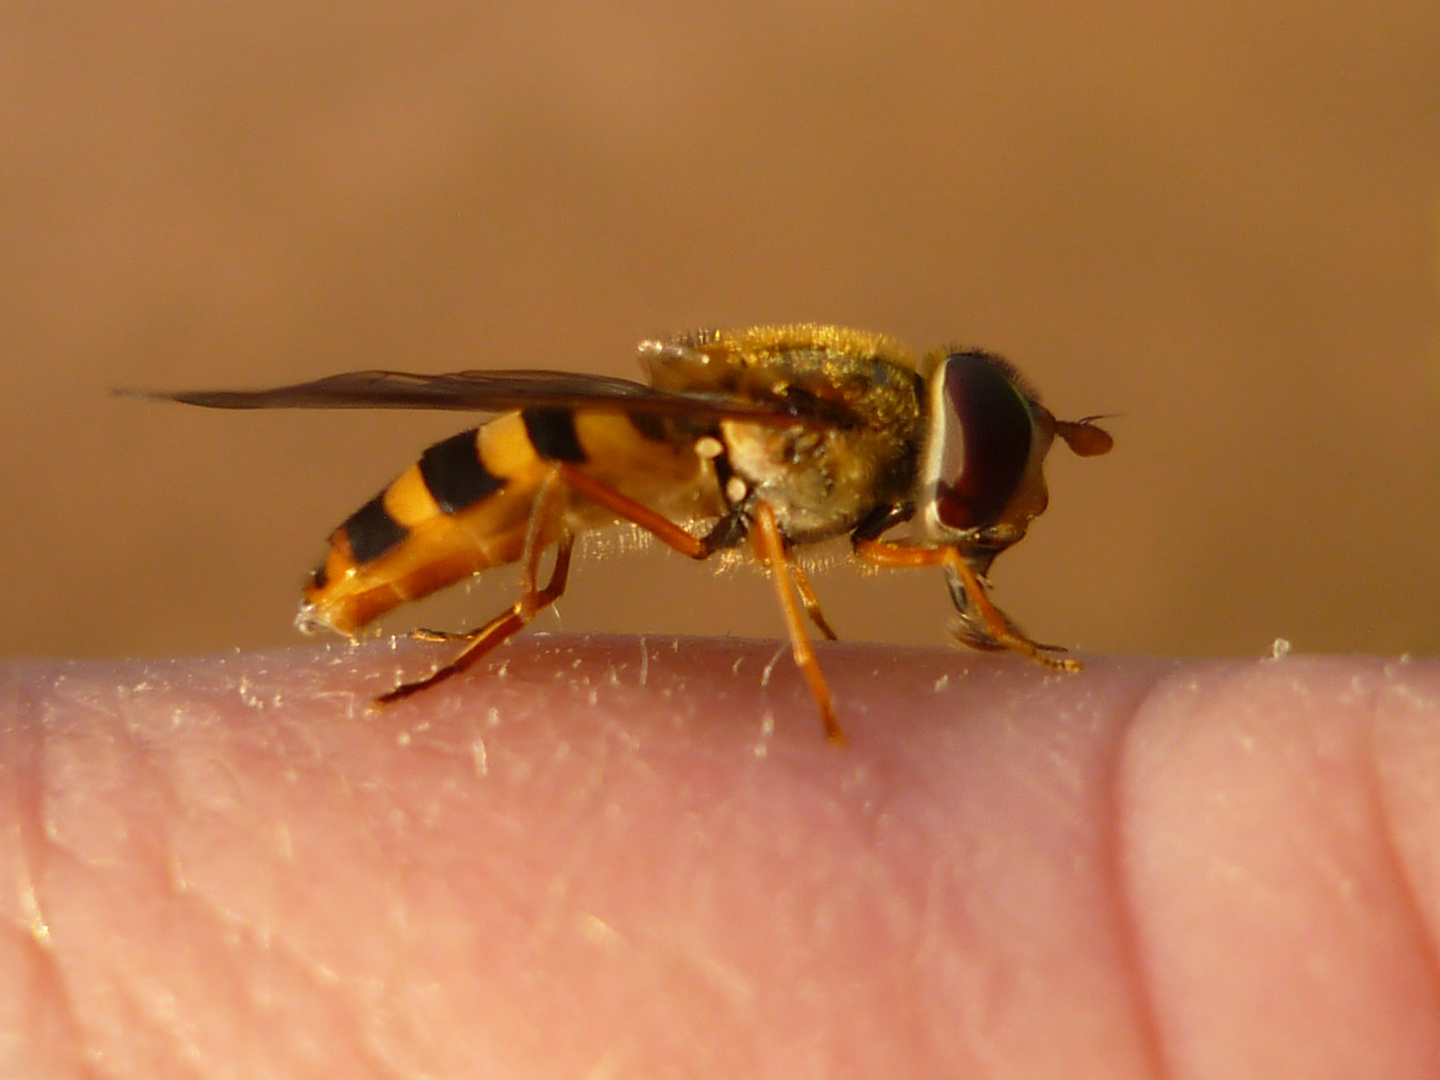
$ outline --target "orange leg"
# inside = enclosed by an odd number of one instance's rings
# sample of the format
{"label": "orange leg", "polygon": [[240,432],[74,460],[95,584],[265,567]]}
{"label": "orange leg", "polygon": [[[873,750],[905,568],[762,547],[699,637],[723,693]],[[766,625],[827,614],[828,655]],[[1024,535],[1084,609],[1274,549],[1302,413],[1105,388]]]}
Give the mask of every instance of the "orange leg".
{"label": "orange leg", "polygon": [[467,631],[456,632],[423,628],[419,628],[407,632],[406,636],[414,640],[435,643],[443,643],[466,642],[473,639],[475,632]]}
{"label": "orange leg", "polygon": [[860,540],[855,545],[855,553],[862,559],[875,565],[893,568],[910,568],[941,565],[954,574],[961,584],[967,599],[981,620],[987,637],[999,647],[1028,657],[1046,666],[1073,673],[1082,670],[1082,663],[1074,658],[1050,656],[1044,651],[1053,647],[1041,645],[1022,634],[989,598],[979,577],[955,547],[913,547],[876,540]]}
{"label": "orange leg", "polygon": [[563,531],[558,541],[555,563],[549,582],[543,589],[538,588],[539,565],[546,545],[545,534],[560,514],[563,490],[557,469],[552,472],[537,494],[528,525],[521,568],[521,597],[513,606],[474,631],[462,634],[445,634],[424,630],[414,635],[424,640],[463,641],[468,643],[453,659],[424,679],[402,684],[375,699],[374,706],[382,706],[406,698],[463,672],[524,627],[540,612],[557,601],[565,591],[574,540],[569,530]]}
{"label": "orange leg", "polygon": [[[761,501],[755,505],[754,529],[751,540],[756,554],[770,569],[791,642],[794,661],[808,682],[819,707],[826,734],[831,742],[842,745],[848,741],[835,715],[829,690],[805,628],[800,606],[791,590],[791,566],[785,553],[784,544],[772,508]],[[815,600],[812,591],[809,600]]]}
{"label": "orange leg", "polygon": [[825,638],[832,641],[838,640],[838,636],[829,625],[820,607],[818,599],[805,572],[798,564],[790,563],[790,570],[796,589],[806,613]]}
{"label": "orange leg", "polygon": [[698,538],[671,520],[567,463],[560,463],[556,466],[558,478],[569,488],[588,499],[603,506],[648,532],[678,552],[698,560],[706,559],[713,552]]}
{"label": "orange leg", "polygon": [[[756,530],[752,535],[752,542],[759,557],[770,566],[776,584],[796,663],[808,681],[819,706],[827,735],[832,742],[843,744],[846,738],[835,717],[830,694],[789,586],[793,580],[805,612],[827,639],[836,640],[836,635],[825,618],[808,578],[800,568],[789,563],[773,512],[766,504],[759,504],[756,511]],[[658,513],[569,464],[561,463],[557,467],[559,477],[567,487],[644,529],[681,554],[699,560],[713,553],[704,541]]]}
{"label": "orange leg", "polygon": [[[703,560],[713,553],[702,540],[669,519],[567,463],[556,463],[552,474],[565,487],[606,508],[648,532],[676,551],[691,558]],[[483,631],[452,632],[423,629],[413,631],[408,635],[413,639],[431,642],[470,642]]]}
{"label": "orange leg", "polygon": [[662,515],[563,461],[554,464],[532,507],[522,558],[521,597],[513,606],[474,631],[458,633],[418,629],[410,635],[418,640],[463,643],[460,653],[425,679],[403,684],[376,699],[375,704],[381,706],[411,696],[468,669],[530,622],[536,615],[564,595],[574,537],[563,528],[550,581],[543,590],[538,587],[539,566],[547,534],[563,513],[563,494],[569,490],[603,506],[655,536],[670,547],[691,558],[704,559],[712,553],[705,542]]}

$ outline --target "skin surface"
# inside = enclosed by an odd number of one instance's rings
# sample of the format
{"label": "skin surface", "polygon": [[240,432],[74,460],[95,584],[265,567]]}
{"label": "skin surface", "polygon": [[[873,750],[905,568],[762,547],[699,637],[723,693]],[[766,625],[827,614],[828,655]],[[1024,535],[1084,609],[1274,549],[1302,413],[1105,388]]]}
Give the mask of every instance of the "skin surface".
{"label": "skin surface", "polygon": [[776,642],[530,636],[467,675],[383,712],[367,712],[368,697],[427,671],[446,647],[390,642],[164,662],[23,662],[0,666],[0,904],[0,1075],[57,1077],[576,1077],[655,1076],[1426,1077],[1440,1070],[1440,662],[1322,657],[1227,662],[1097,659],[1071,678],[1008,657],[837,644],[819,650],[852,745],[827,745],[802,680]]}

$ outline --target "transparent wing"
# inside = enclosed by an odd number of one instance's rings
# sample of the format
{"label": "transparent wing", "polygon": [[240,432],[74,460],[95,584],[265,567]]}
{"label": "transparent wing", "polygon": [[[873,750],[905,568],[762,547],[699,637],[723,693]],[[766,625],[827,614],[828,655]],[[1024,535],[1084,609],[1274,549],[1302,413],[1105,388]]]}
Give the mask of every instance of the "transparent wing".
{"label": "transparent wing", "polygon": [[575,408],[706,420],[737,419],[780,425],[834,422],[814,415],[804,401],[775,400],[755,402],[720,395],[662,390],[623,378],[542,370],[463,371],[443,374],[421,374],[376,370],[340,374],[305,383],[260,390],[167,391],[119,390],[120,394],[224,409],[319,408],[403,408],[491,412],[540,407]]}

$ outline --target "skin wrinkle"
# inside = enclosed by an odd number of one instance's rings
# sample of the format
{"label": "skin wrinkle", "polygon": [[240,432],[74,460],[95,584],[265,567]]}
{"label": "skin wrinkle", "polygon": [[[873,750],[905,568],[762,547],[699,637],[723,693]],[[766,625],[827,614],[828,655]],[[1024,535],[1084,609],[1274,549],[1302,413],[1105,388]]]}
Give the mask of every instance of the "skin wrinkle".
{"label": "skin wrinkle", "polygon": [[[119,738],[108,741],[107,750],[126,755],[125,770],[138,770],[140,776],[127,778],[127,787],[145,792],[146,801],[137,823],[133,814],[124,828],[121,844],[127,851],[124,860],[86,858],[78,851],[72,852],[84,873],[100,876],[122,874],[131,867],[161,882],[162,901],[168,909],[175,904],[217,926],[222,922],[216,907],[187,891],[168,821],[183,820],[184,807],[180,807],[167,769],[160,764],[163,757],[141,721],[132,722],[138,695],[122,695],[108,712],[96,707],[97,720],[109,720],[99,737],[118,729]],[[207,1064],[207,1055],[188,1034],[180,1010],[176,1010],[173,992],[156,985],[146,986],[151,980],[138,975],[134,957],[122,953],[107,970],[109,987],[129,1013],[124,1024],[115,1026],[111,1017],[109,1036],[113,1040],[117,1028],[127,1031],[140,1022],[169,1046],[177,1059],[199,1069]],[[202,947],[225,936],[195,933],[193,925],[182,913],[170,921],[170,925],[185,927],[184,950],[193,951],[196,937],[203,938]],[[234,992],[242,986],[239,970],[223,963],[207,967],[212,977],[220,977]],[[64,733],[69,738],[89,738],[88,733],[74,730]],[[103,1059],[107,1056],[101,1043],[92,1052]],[[120,889],[132,887],[122,876]]]}
{"label": "skin wrinkle", "polygon": [[1436,939],[1434,925],[1426,916],[1419,889],[1407,860],[1397,841],[1399,835],[1390,793],[1382,775],[1379,746],[1380,726],[1387,720],[1381,707],[1387,695],[1396,694],[1392,671],[1387,663],[1380,684],[1373,693],[1371,707],[1371,720],[1366,740],[1368,768],[1366,774],[1371,786],[1371,797],[1375,804],[1375,815],[1380,824],[1380,839],[1388,866],[1398,883],[1398,893],[1416,929],[1414,935],[1423,945],[1430,981],[1432,1001],[1440,1002],[1440,945]]}
{"label": "skin wrinkle", "polygon": [[[1002,786],[1012,789],[1040,818],[1059,823],[1061,833],[1081,827],[1093,846],[1096,872],[1104,879],[1106,862],[1114,855],[1113,837],[1107,837],[1104,820],[1094,819],[1088,810],[1105,809],[1105,777],[1114,773],[1111,765],[1121,732],[1114,723],[1097,724],[1086,698],[1061,716],[1058,726],[1034,725],[1025,722],[1047,693],[1048,680],[1041,680],[1020,698],[1008,702],[1001,713],[967,719],[1000,734],[1001,741],[1020,747],[1026,758],[1040,766],[1038,773],[1024,765],[1003,779]],[[938,962],[955,951],[946,927],[955,908],[955,897],[947,894],[958,871],[962,881],[967,865],[973,869],[976,857],[986,862],[1004,848],[1005,841],[999,837],[1000,848],[970,848],[967,853],[924,858],[929,868],[917,893],[915,946],[919,960]],[[1004,1043],[983,1053],[985,1012],[973,1015],[981,1024],[974,1030],[972,1049],[980,1053],[980,1060],[993,1061],[990,1054]],[[1108,904],[1102,899],[1107,892],[1102,885],[1093,893],[1094,900],[1113,914],[1118,910],[1112,897]],[[970,690],[963,679],[953,686],[963,702]],[[1142,695],[1146,684],[1139,681],[1130,696]],[[976,977],[985,978],[985,967],[970,969]],[[954,751],[963,758],[967,751],[957,743]],[[954,956],[961,965],[967,965],[963,952]],[[993,987],[1004,995],[1004,981]],[[1117,941],[1121,930],[1111,923]],[[944,830],[943,820],[932,824]],[[1139,992],[1132,982],[1131,994]]]}
{"label": "skin wrinkle", "polygon": [[1111,884],[1115,913],[1114,922],[1123,965],[1139,1015],[1137,1024],[1146,1066],[1154,1077],[1172,1076],[1159,1022],[1156,994],[1139,929],[1139,919],[1132,886],[1126,824],[1128,820],[1124,763],[1140,717],[1145,714],[1149,703],[1163,697],[1177,665],[1173,661],[1168,667],[1158,670],[1147,684],[1136,693],[1112,747],[1104,777],[1107,832],[1109,843],[1103,846],[1111,853],[1105,872]]}
{"label": "skin wrinkle", "polygon": [[[45,828],[44,797],[45,726],[32,688],[19,678],[8,678],[9,711],[14,720],[3,729],[8,750],[5,757],[14,787],[16,828],[17,886],[25,890],[24,904],[32,908],[32,923],[15,927],[25,940],[27,952],[37,961],[35,969],[40,985],[28,984],[36,993],[23,995],[58,1021],[65,1038],[65,1046],[71,1048],[65,1065],[79,1076],[98,1076],[93,1053],[57,953],[53,925],[44,896],[47,884],[48,852],[54,848]],[[41,926],[46,937],[43,942],[35,936]]]}
{"label": "skin wrinkle", "polygon": [[[868,851],[873,845],[867,841],[873,834],[872,823],[863,815],[841,812],[827,785],[817,786],[802,773],[795,776],[796,783],[804,787],[808,793],[806,801],[816,806],[816,812],[834,824],[837,847],[843,852],[849,852],[854,845]],[[707,817],[716,824],[717,831],[725,831],[724,820],[744,821],[747,812],[753,816],[754,807],[741,800],[736,794],[709,805]],[[855,883],[854,899],[861,905],[871,900],[883,907],[885,902],[878,895],[889,887],[889,883],[876,880],[870,860],[861,858],[862,872]],[[699,967],[704,973],[714,969],[717,964],[728,970],[732,965],[723,951],[717,954],[696,955],[687,953],[683,958],[689,967]],[[773,771],[777,766],[788,769],[783,760],[770,760],[766,768]],[[746,767],[746,775],[751,776],[760,766],[753,761]],[[826,916],[824,909],[815,909],[812,917],[823,920]],[[825,868],[822,877],[833,876],[834,868],[833,864]],[[815,803],[814,796],[824,794],[824,808]],[[848,902],[845,897],[831,896],[834,902],[843,905]],[[682,876],[691,876],[681,869]],[[706,983],[713,981],[706,975]]]}
{"label": "skin wrinkle", "polygon": [[[236,975],[229,980],[235,998],[245,1003],[250,1023],[263,1023],[275,997],[273,987],[262,991],[260,983],[274,983],[273,963],[277,959],[291,961],[291,969],[302,974],[313,988],[353,1007],[338,1010],[358,1018],[373,1015],[375,1002],[367,998],[363,986],[351,987],[329,967],[276,928],[244,915],[233,906],[223,904],[204,887],[196,885],[185,888],[180,898],[187,911],[196,913],[214,925],[218,931],[205,940],[225,943],[229,953],[237,958]],[[238,974],[247,968],[246,952],[253,958],[264,957],[264,964],[251,968],[248,977]],[[363,1040],[356,1038],[356,1046],[364,1045]]]}
{"label": "skin wrinkle", "polygon": [[[1382,661],[1357,660],[1362,670],[1350,676],[1346,688],[1325,680],[1331,661],[1327,658],[1293,659],[1255,663],[1229,662],[1202,668],[1194,667],[1187,673],[1190,684],[1190,714],[1203,713],[1202,722],[1214,725],[1213,705],[1220,703],[1257,698],[1282,709],[1292,701],[1301,703],[1302,726],[1277,733],[1277,741],[1259,748],[1283,766],[1292,766],[1299,755],[1309,758],[1339,754],[1363,788],[1353,787],[1338,812],[1358,800],[1362,814],[1367,803],[1372,811],[1361,818],[1359,839],[1367,843],[1378,840],[1388,848],[1378,856],[1381,875],[1391,874],[1402,910],[1408,915],[1415,908],[1414,897],[1396,863],[1400,861],[1394,852],[1394,833],[1383,807],[1374,750],[1380,695],[1369,682]],[[1300,832],[1292,840],[1306,842],[1290,849],[1303,857],[1295,863],[1320,884],[1321,916],[1333,914],[1336,897],[1344,893],[1344,863],[1336,861],[1335,845],[1349,842],[1350,817],[1322,819],[1319,837]],[[1338,729],[1330,725],[1328,707],[1332,704],[1348,712],[1355,711],[1366,724],[1364,732],[1356,732],[1350,723]],[[1392,924],[1376,921],[1351,928],[1372,933],[1378,930],[1382,944],[1418,935],[1392,932]],[[1434,954],[1427,949],[1423,967],[1431,1009],[1437,1001]],[[1278,682],[1269,677],[1270,664],[1290,664]],[[1194,1068],[1195,1062],[1172,1062],[1169,1072],[1180,1076],[1183,1067]],[[1238,714],[1242,723],[1265,719],[1263,713]],[[1183,746],[1183,733],[1172,739],[1172,748]],[[1172,960],[1176,949],[1172,941],[1165,949]],[[1247,880],[1247,887],[1254,890],[1264,882]],[[1321,952],[1335,947],[1334,940],[1323,943]],[[1280,773],[1281,782],[1293,782],[1293,776]],[[1366,761],[1353,761],[1355,753],[1365,753]],[[1301,909],[1304,917],[1313,914],[1311,905]],[[1184,731],[1184,721],[1173,725],[1177,733]],[[1133,719],[1137,727],[1145,715],[1142,711]],[[1381,920],[1387,914],[1376,905],[1375,912]],[[1354,709],[1363,692],[1367,702]],[[1193,1043],[1193,1027],[1185,1041]],[[1280,902],[1280,896],[1272,896],[1268,902]],[[1274,697],[1277,684],[1284,693]],[[1313,830],[1317,826],[1309,823],[1302,828]]]}
{"label": "skin wrinkle", "polygon": [[[622,745],[627,752],[633,749],[628,743],[616,743],[609,722],[593,731],[597,759],[587,762],[585,779],[568,787],[562,807],[567,821],[579,827],[580,833],[566,834],[558,865],[537,892],[544,898],[533,916],[524,895],[511,895],[506,868],[501,864],[487,893],[487,903],[494,904],[497,899],[513,921],[526,923],[523,951],[543,955],[545,946],[562,945],[575,933],[576,898],[572,883],[583,879],[590,860],[591,841],[605,829],[607,816],[603,805],[614,748]],[[445,725],[428,720],[416,726],[406,752],[416,749],[465,768],[468,773],[472,767],[468,747],[477,733],[483,733],[492,746],[488,754],[491,782],[505,782],[501,776],[509,754],[503,734],[508,726],[502,723],[499,736],[481,714],[469,713],[470,718],[456,717],[466,735],[458,742],[444,738]],[[513,814],[503,817],[500,822],[510,843],[521,840],[530,828]],[[547,768],[563,763],[551,760],[542,762],[526,776],[535,783],[548,783]],[[399,712],[382,714],[382,722],[392,716],[398,721],[405,714]],[[568,664],[558,665],[567,672],[572,670]],[[434,739],[425,733],[435,729]],[[544,835],[535,841],[544,845]],[[575,757],[567,753],[563,761]]]}
{"label": "skin wrinkle", "polygon": [[[172,884],[183,881],[184,887],[176,889],[180,902],[216,926],[216,934],[194,934],[208,943],[220,942],[236,960],[229,990],[218,995],[243,1002],[247,1019],[238,1020],[237,1027],[266,1027],[278,1010],[265,1002],[277,996],[274,962],[289,959],[289,970],[299,973],[315,991],[327,998],[326,1017],[345,1016],[351,1050],[370,1070],[367,1075],[401,1078],[419,1074],[405,1070],[377,1045],[373,1024],[377,1016],[393,1017],[395,1012],[362,981],[339,978],[333,968],[284,932],[285,920],[263,921],[212,895],[202,875],[180,874],[172,876]],[[273,724],[272,734],[257,736],[258,747],[278,761],[291,760],[290,737],[299,733],[303,764],[320,770],[335,781],[333,789],[354,806],[359,795],[341,771],[329,762],[314,739],[304,736],[302,723]],[[263,818],[253,814],[253,801],[244,797],[243,789],[237,782],[246,825],[259,836],[269,831]],[[357,812],[354,817],[367,823],[361,834],[376,857],[383,849],[367,816]],[[145,1010],[143,1001],[135,1000],[136,1009],[145,1013],[157,1027],[170,1019]],[[177,806],[179,820],[194,822],[194,807]],[[205,1065],[206,1053],[192,1046],[186,1059]],[[281,977],[278,995],[282,1000],[291,995]],[[264,703],[245,702],[256,713],[264,712]],[[184,867],[178,853],[171,865]],[[219,1063],[211,1060],[208,1067],[216,1069]],[[413,1034],[413,1025],[405,1024],[406,1031]],[[175,921],[191,926],[183,917]],[[381,814],[379,822],[390,820]]]}
{"label": "skin wrinkle", "polygon": [[[167,901],[181,908],[167,925],[184,928],[183,939],[177,942],[180,952],[189,955],[217,946],[234,957],[235,964],[205,964],[205,969],[223,977],[222,987],[207,987],[206,995],[245,1004],[244,1015],[264,1020],[263,1012],[257,1012],[253,969],[250,978],[243,975],[249,966],[242,954],[256,952],[256,944],[272,957],[277,947],[295,959],[297,967],[317,989],[332,998],[332,1013],[353,1017],[367,1016],[366,1003],[354,994],[345,994],[341,982],[324,974],[325,966],[292,943],[282,942],[272,928],[263,927],[233,907],[223,906],[189,873],[165,820],[193,824],[196,807],[181,804],[172,784],[164,782],[168,772],[143,721],[132,723],[129,715],[145,708],[144,696],[186,693],[187,710],[178,737],[187,742],[196,736],[196,729],[213,724],[213,716],[206,715],[209,686],[185,686],[146,679],[144,690],[120,696],[111,717],[123,733],[121,743],[130,751],[128,766],[142,770],[140,785],[150,798],[162,800],[166,812],[147,814],[143,833],[127,832],[126,845],[137,844],[141,848],[139,865],[158,872]],[[199,1068],[216,1068],[215,1048],[198,1045],[186,1035],[186,1022],[165,994],[147,993],[145,986],[154,976],[133,970],[134,964],[122,957],[112,984],[128,1007],[128,1026],[141,1022],[169,1044],[177,1060]],[[273,735],[258,737],[262,750],[281,761],[289,755],[288,740]],[[329,769],[317,743],[301,735],[300,744],[308,750],[304,762]],[[213,933],[196,924],[197,919],[213,928]]]}
{"label": "skin wrinkle", "polygon": [[1142,1014],[1142,1030],[1149,1061],[1157,1077],[1166,1078],[1180,1076],[1173,1051],[1167,1047],[1160,1015],[1161,1010],[1153,969],[1154,963],[1145,944],[1134,886],[1136,872],[1132,855],[1133,818],[1126,793],[1130,786],[1126,779],[1132,772],[1126,765],[1142,720],[1157,703],[1166,703],[1178,692],[1196,694],[1198,676],[1194,666],[1176,673],[1172,670],[1159,672],[1136,702],[1127,719],[1124,734],[1118,744],[1111,787],[1116,796],[1109,802],[1115,817],[1113,829],[1116,840],[1114,875],[1119,924],[1123,932],[1124,954]]}
{"label": "skin wrinkle", "polygon": [[1423,952],[1432,1003],[1440,1003],[1440,972],[1437,967],[1434,943],[1425,929],[1425,922],[1418,899],[1396,844],[1395,833],[1387,808],[1378,767],[1376,738],[1381,717],[1380,703],[1389,682],[1388,666],[1381,669],[1379,683],[1369,690],[1369,719],[1364,736],[1365,757],[1363,775],[1366,785],[1366,794],[1371,805],[1371,818],[1377,825],[1377,845],[1386,870],[1393,879],[1395,892],[1409,925],[1407,936],[1415,940]]}
{"label": "skin wrinkle", "polygon": [[[697,943],[679,927],[639,927],[626,925],[634,920],[623,917],[614,921],[602,917],[605,913],[586,910],[582,914],[602,920],[609,930],[611,947],[626,949],[643,964],[659,996],[666,993],[663,976],[679,974],[687,996],[702,992],[715,998],[714,1007],[733,1013],[752,1011],[757,991],[723,951],[716,951],[708,939]],[[693,896],[703,897],[707,911],[714,912],[715,875],[702,864],[698,866],[675,864],[672,869],[674,888],[683,888]],[[725,832],[724,821],[742,819],[747,808],[735,796],[712,803],[704,825],[697,821],[693,840],[701,844],[707,831]],[[564,933],[573,933],[578,909],[574,906],[577,896],[552,894],[552,915]],[[588,839],[608,826],[608,814],[604,810],[584,816],[586,822],[572,849],[576,854],[591,847]],[[597,758],[608,764],[617,734],[608,720]],[[567,860],[565,881],[583,880],[584,863],[574,857]],[[604,774],[592,766],[591,777],[597,795],[604,793]],[[659,947],[661,955],[650,958],[644,945]],[[628,753],[639,749],[626,739],[622,744]],[[644,766],[647,780],[652,777],[651,765],[635,762]]]}

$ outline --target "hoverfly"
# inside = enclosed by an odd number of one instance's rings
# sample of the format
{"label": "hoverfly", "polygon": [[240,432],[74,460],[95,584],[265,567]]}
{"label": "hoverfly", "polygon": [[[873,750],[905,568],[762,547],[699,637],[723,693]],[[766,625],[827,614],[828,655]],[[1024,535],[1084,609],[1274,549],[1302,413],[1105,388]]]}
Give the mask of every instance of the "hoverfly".
{"label": "hoverfly", "polygon": [[[352,634],[389,610],[497,565],[521,563],[521,595],[513,605],[474,631],[458,634],[417,631],[416,636],[459,643],[455,656],[423,679],[399,685],[376,700],[379,705],[406,698],[466,670],[563,596],[576,534],[626,521],[697,561],[747,544],[774,582],[795,662],[812,688],[829,739],[845,741],[803,617],[829,639],[836,638],[792,549],[849,534],[854,558],[877,567],[942,567],[958,616],[955,637],[972,648],[1013,651],[1056,669],[1078,672],[1079,662],[1029,638],[987,597],[985,576],[997,554],[1018,541],[1048,503],[1042,463],[1056,435],[1082,457],[1107,453],[1113,440],[1094,420],[1058,421],[1007,361],[980,350],[938,350],[919,360],[901,343],[882,335],[824,325],[803,324],[687,334],[639,344],[649,383],[556,371],[468,371],[430,375],[371,370],[266,390],[163,393],[145,395],[216,408],[420,408],[502,413],[488,422],[437,443],[333,532],[325,560],[305,584],[297,625]],[[548,582],[540,584],[542,555],[552,545],[557,551]]]}

